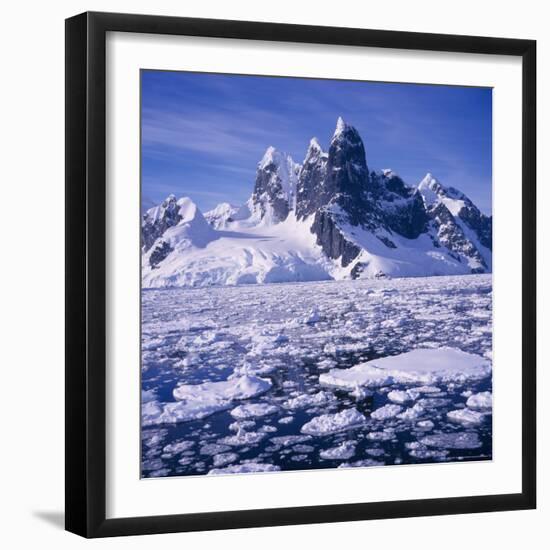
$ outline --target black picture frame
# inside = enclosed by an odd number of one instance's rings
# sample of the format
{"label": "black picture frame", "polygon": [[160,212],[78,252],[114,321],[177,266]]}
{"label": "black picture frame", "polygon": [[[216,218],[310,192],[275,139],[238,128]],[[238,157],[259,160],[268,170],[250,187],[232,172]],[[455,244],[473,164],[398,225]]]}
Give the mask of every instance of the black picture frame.
{"label": "black picture frame", "polygon": [[[66,426],[66,530],[85,537],[98,537],[332,522],[528,509],[536,507],[536,163],[536,41],[527,40],[265,23],[89,12],[66,19]],[[106,34],[111,31],[321,44],[504,55],[521,57],[523,74],[522,167],[522,404],[522,492],[511,494],[301,507],[106,519],[106,299],[106,112],[105,105],[106,75]]]}

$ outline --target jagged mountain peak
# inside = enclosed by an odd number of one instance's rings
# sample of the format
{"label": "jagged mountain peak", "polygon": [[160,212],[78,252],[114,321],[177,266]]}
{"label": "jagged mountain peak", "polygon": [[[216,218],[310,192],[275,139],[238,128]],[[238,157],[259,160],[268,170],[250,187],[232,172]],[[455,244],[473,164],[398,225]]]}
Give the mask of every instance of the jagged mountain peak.
{"label": "jagged mountain peak", "polygon": [[359,134],[355,127],[345,122],[343,118],[340,115],[337,120],[336,126],[331,140],[331,145],[335,142],[341,141],[346,139],[352,141],[361,141]]}
{"label": "jagged mountain peak", "polygon": [[311,157],[325,154],[321,145],[317,137],[312,137],[309,143],[308,149],[306,155],[306,160]]}
{"label": "jagged mountain peak", "polygon": [[299,171],[301,166],[293,160],[289,154],[278,150],[274,146],[269,146],[258,164],[254,189],[252,195],[247,204],[251,215],[258,221],[271,222],[275,223],[285,220],[290,210],[294,209],[295,197]]}
{"label": "jagged mountain peak", "polygon": [[188,197],[177,199],[173,194],[144,214],[142,229],[145,277],[149,286],[200,284],[239,284],[243,282],[280,282],[290,280],[318,280],[323,278],[392,277],[490,272],[492,256],[492,217],[484,215],[461,191],[443,185],[430,171],[417,186],[408,185],[394,170],[369,171],[363,142],[358,130],[339,117],[328,150],[324,151],[318,139],[311,138],[302,165],[295,163],[291,156],[272,146],[267,147],[257,167],[254,189],[248,201],[240,208],[224,202],[203,216]]}

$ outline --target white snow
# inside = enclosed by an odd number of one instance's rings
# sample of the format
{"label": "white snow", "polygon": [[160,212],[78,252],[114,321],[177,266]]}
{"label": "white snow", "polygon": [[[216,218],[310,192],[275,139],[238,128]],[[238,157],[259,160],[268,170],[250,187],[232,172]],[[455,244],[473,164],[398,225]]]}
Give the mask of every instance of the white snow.
{"label": "white snow", "polygon": [[409,402],[413,400],[410,393],[406,391],[396,390],[391,390],[387,395],[388,399],[393,402],[399,404],[404,404]]}
{"label": "white snow", "polygon": [[294,398],[288,400],[283,403],[283,407],[293,410],[310,407],[323,406],[327,405],[336,401],[335,397],[332,393],[324,391],[320,391],[314,394],[302,394]]}
{"label": "white snow", "polygon": [[239,211],[239,207],[226,202],[218,204],[214,209],[204,213],[205,218],[216,230],[225,229],[235,215]]}
{"label": "white snow", "polygon": [[324,450],[320,451],[320,457],[324,459],[330,460],[335,459],[341,459],[346,460],[351,458],[354,456],[356,448],[356,443],[353,441],[345,441],[336,447],[331,448]]}
{"label": "white snow", "polygon": [[214,455],[213,460],[213,464],[215,468],[219,468],[236,461],[239,457],[239,455],[235,453],[222,453]]}
{"label": "white snow", "polygon": [[477,433],[473,432],[460,432],[458,433],[445,433],[429,435],[420,439],[420,443],[427,446],[432,447],[450,449],[473,449],[481,447],[481,442]]}
{"label": "white snow", "polygon": [[181,385],[175,388],[173,392],[175,398],[179,400],[185,400],[189,402],[201,402],[210,403],[225,402],[229,400],[239,400],[251,398],[266,392],[271,388],[272,382],[268,379],[245,375],[245,376],[234,378],[219,382],[206,382],[202,384],[197,384]]}
{"label": "white snow", "polygon": [[466,408],[464,409],[459,409],[451,411],[447,413],[447,418],[451,421],[460,424],[464,426],[474,426],[482,423],[484,419],[485,415],[479,412]]}
{"label": "white snow", "polygon": [[[485,445],[492,429],[488,417],[491,408],[462,407],[470,396],[487,403],[490,379],[477,377],[491,372],[491,275],[470,276],[383,280],[331,281],[273,285],[145,290],[142,294],[143,442],[142,458],[150,473],[170,469],[170,475],[189,475],[224,466],[212,464],[213,456],[235,453],[240,458],[226,464],[237,465],[248,459],[282,465],[297,456],[307,455],[299,465],[310,469],[322,451],[339,448],[344,440],[357,439],[357,454],[348,460],[367,458],[370,447],[386,451],[380,460],[393,465],[394,459],[431,461],[445,458],[441,446],[404,450],[404,442],[430,435],[438,436],[432,443],[450,443],[440,432],[469,433],[470,426],[451,420],[446,413],[460,408],[462,415],[478,412],[485,419],[478,435]],[[376,421],[360,408],[371,401],[359,403],[353,417],[336,420],[340,407],[353,407],[359,394],[372,392],[378,409],[386,403],[405,406],[396,416]],[[276,415],[233,420],[229,410],[265,411],[270,405],[278,411]],[[333,391],[320,381],[328,374],[345,392]],[[358,371],[348,367],[373,354],[385,356],[365,363]],[[202,419],[213,413],[217,414],[210,420],[175,427],[168,424]],[[312,324],[302,322],[315,309],[321,320]],[[310,454],[292,448],[304,443],[316,449]],[[431,361],[420,361],[417,351],[429,350]],[[176,401],[168,403],[162,401],[173,388]],[[453,460],[462,453],[453,451],[444,459]],[[407,393],[411,400],[395,403]],[[302,426],[313,435],[299,433]],[[195,442],[188,450],[183,441]],[[184,358],[189,360],[183,369],[180,365]],[[473,393],[462,396],[464,389]],[[200,454],[208,449],[212,454]]]}
{"label": "white snow", "polygon": [[207,382],[199,384],[180,385],[174,389],[173,394],[177,401],[173,402],[161,403],[157,401],[149,401],[142,404],[142,422],[144,426],[184,422],[201,419],[220,411],[231,408],[233,401],[251,398],[269,390],[272,384],[270,380],[251,376],[244,376],[220,382]]}
{"label": "white snow", "polygon": [[257,418],[269,415],[274,414],[280,410],[276,406],[266,403],[246,403],[238,406],[229,412],[234,418],[239,419]]}
{"label": "white snow", "polygon": [[474,409],[485,410],[492,409],[492,393],[487,391],[486,392],[482,392],[468,396],[466,404],[470,409]]}
{"label": "white snow", "polygon": [[393,404],[387,404],[372,412],[370,416],[376,420],[386,420],[394,417],[398,415],[403,409],[401,406]]}
{"label": "white snow", "polygon": [[369,387],[379,387],[388,385],[392,383],[411,384],[423,383],[432,384],[443,382],[463,382],[482,379],[490,375],[491,371],[491,365],[490,361],[482,357],[456,349],[445,347],[435,349],[418,349],[398,355],[385,357],[367,362],[345,370],[341,369],[334,369],[320,375],[320,380],[323,385],[349,388],[353,388],[357,384]]}
{"label": "white snow", "polygon": [[326,414],[315,417],[301,427],[301,432],[305,434],[315,435],[319,436],[336,433],[360,427],[366,422],[366,418],[354,408],[350,408],[334,414]]}
{"label": "white snow", "polygon": [[403,420],[408,421],[414,421],[424,414],[425,414],[426,410],[417,402],[413,407],[408,408],[403,412],[397,415],[397,417]]}

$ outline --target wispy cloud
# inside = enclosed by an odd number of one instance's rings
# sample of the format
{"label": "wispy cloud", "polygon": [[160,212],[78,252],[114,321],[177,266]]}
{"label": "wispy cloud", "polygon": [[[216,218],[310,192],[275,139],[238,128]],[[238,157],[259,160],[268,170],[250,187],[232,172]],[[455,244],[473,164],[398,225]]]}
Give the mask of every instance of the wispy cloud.
{"label": "wispy cloud", "polygon": [[327,147],[337,116],[341,115],[358,128],[365,142],[370,168],[394,167],[410,183],[416,183],[429,170],[447,183],[461,189],[482,205],[491,203],[491,97],[471,89],[299,79],[155,72],[144,76],[142,95],[142,153],[143,189],[155,201],[168,191],[191,194],[203,210],[215,205],[214,200],[244,200],[252,190],[256,166],[267,146],[272,145],[291,154],[299,162],[303,159],[310,138],[316,136]]}

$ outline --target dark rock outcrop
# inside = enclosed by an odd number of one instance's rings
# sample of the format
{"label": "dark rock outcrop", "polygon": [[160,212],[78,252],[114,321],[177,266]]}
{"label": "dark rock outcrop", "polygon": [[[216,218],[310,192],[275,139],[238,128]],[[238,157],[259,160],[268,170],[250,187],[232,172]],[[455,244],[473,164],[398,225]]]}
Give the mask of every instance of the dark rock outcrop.
{"label": "dark rock outcrop", "polygon": [[145,252],[150,249],[154,242],[169,228],[178,224],[181,219],[179,212],[180,208],[174,195],[170,195],[160,206],[150,209],[143,215],[141,233],[142,247],[142,251]]}

